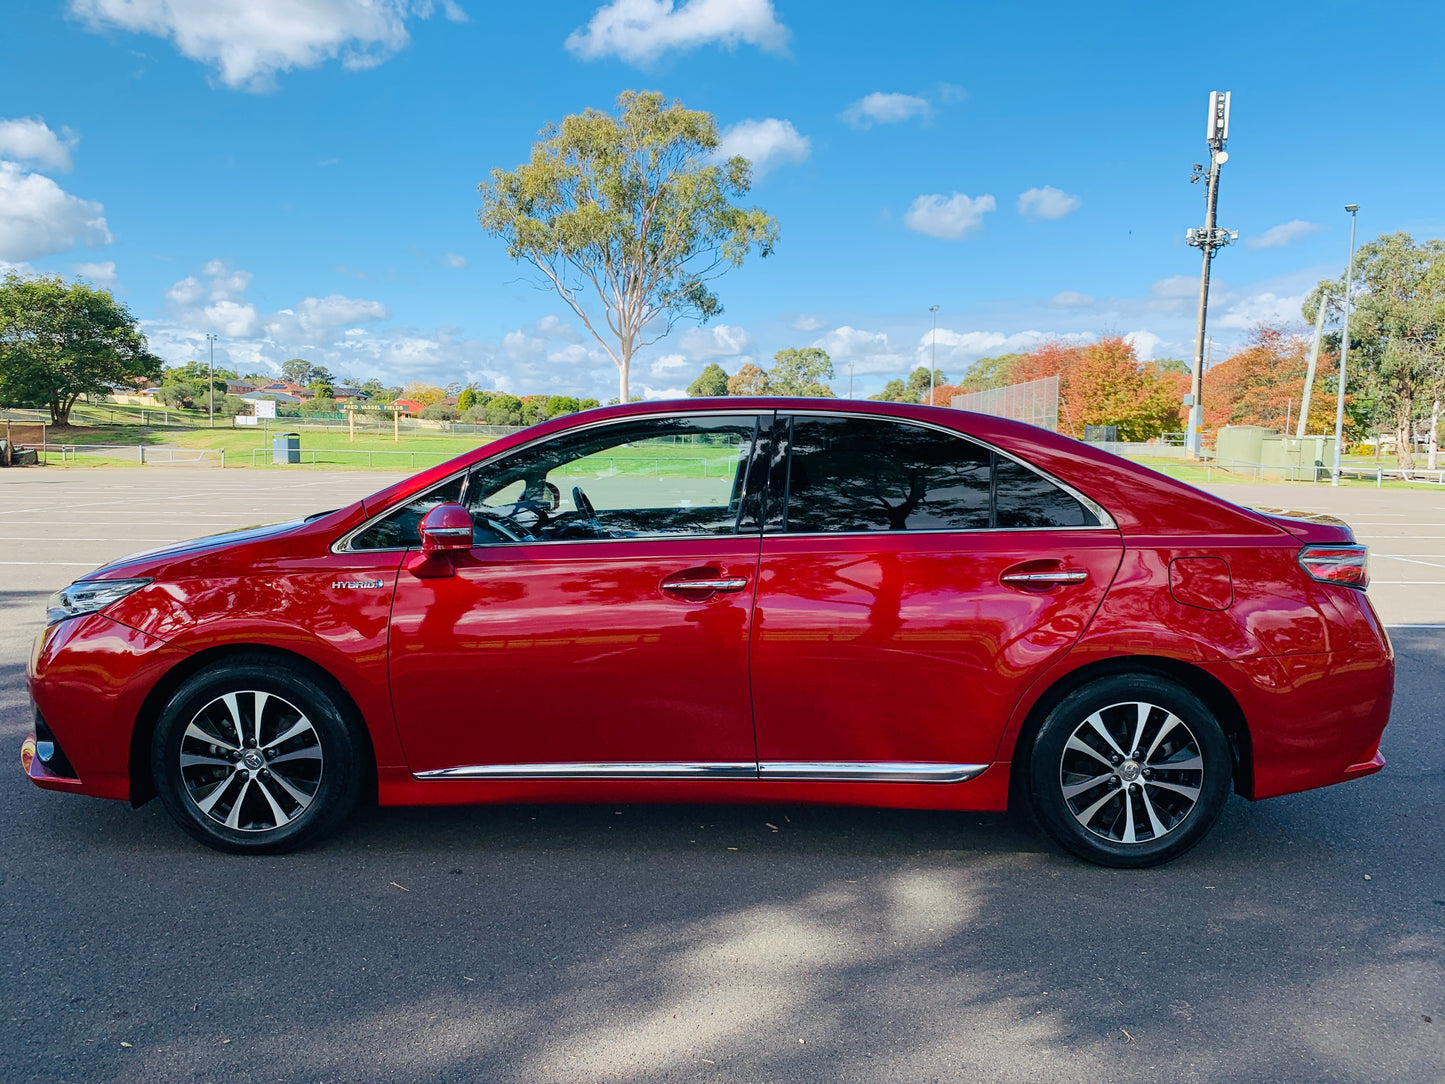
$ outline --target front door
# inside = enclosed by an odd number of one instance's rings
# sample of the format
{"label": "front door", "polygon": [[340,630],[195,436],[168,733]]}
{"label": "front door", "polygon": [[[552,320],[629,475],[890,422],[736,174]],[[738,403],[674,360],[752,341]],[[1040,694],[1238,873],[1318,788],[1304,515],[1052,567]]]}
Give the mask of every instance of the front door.
{"label": "front door", "polygon": [[764,537],[754,624],[753,677],[760,770],[763,778],[870,778],[944,782],[966,778],[991,761],[1009,713],[1030,679],[1070,647],[1085,627],[1120,565],[1121,536],[1081,501],[1027,467],[961,436],[892,419],[800,414],[792,419],[790,465],[773,486],[787,491],[785,516]]}
{"label": "front door", "polygon": [[453,559],[452,575],[422,579],[402,566],[396,590],[389,650],[392,698],[409,767],[426,778],[753,776],[756,758],[746,666],[761,531],[746,484],[758,420],[752,414],[654,417],[587,427],[530,445],[475,468],[449,496],[464,503],[474,515],[474,549]]}

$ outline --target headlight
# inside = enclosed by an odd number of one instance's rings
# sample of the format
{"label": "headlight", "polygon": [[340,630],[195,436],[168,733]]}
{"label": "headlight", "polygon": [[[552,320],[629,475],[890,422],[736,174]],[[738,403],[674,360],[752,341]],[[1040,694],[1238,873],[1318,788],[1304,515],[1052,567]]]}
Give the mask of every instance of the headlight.
{"label": "headlight", "polygon": [[82,580],[74,583],[51,596],[47,604],[47,625],[66,619],[97,612],[115,603],[137,590],[150,584],[153,580],[143,579]]}

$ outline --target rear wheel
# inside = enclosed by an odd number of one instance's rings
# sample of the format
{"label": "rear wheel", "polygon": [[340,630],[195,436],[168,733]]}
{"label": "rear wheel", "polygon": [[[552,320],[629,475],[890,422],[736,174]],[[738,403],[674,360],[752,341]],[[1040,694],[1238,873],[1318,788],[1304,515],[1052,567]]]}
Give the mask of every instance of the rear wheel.
{"label": "rear wheel", "polygon": [[153,738],[151,764],[157,791],[171,817],[190,835],[216,849],[236,853],[271,853],[300,847],[334,829],[356,804],[363,773],[358,737],[328,693],[304,673],[269,660],[253,657],[233,660],[197,673],[183,683],[164,708]]}
{"label": "rear wheel", "polygon": [[1176,683],[1154,675],[1138,674],[1102,678],[1069,694],[1046,716],[1032,748],[1027,775],[1030,803],[1041,826],[1065,849],[1086,860],[1115,867],[1143,867],[1169,861],[1191,848],[1208,833],[1224,808],[1232,781],[1232,758],[1224,734],[1212,712],[1197,696]]}

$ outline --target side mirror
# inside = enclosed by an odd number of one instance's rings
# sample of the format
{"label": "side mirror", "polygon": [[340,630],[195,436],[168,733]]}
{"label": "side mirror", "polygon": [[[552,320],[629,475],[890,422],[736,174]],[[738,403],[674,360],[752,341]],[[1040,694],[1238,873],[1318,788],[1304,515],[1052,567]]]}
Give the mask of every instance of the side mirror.
{"label": "side mirror", "polygon": [[471,550],[473,543],[473,525],[470,513],[460,504],[446,503],[432,508],[421,520],[418,528],[421,541],[421,551],[408,562],[407,569],[419,578],[439,578],[452,575],[454,571],[449,555]]}
{"label": "side mirror", "polygon": [[470,514],[462,505],[455,503],[444,503],[433,508],[420,520],[419,529],[423,554],[429,555],[445,551],[467,551],[473,547],[473,522]]}

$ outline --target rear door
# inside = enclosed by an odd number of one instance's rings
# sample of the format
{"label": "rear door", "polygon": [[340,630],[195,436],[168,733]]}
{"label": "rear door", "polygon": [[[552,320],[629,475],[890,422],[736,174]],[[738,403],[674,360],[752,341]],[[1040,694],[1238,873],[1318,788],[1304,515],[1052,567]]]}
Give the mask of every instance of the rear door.
{"label": "rear door", "polygon": [[789,455],[770,483],[771,518],[762,545],[753,628],[752,676],[760,773],[766,778],[836,778],[955,779],[991,761],[1009,712],[1030,680],[1070,647],[1091,618],[1119,566],[1123,545],[1105,512],[1025,465],[956,433],[895,419],[800,413],[778,425]]}

